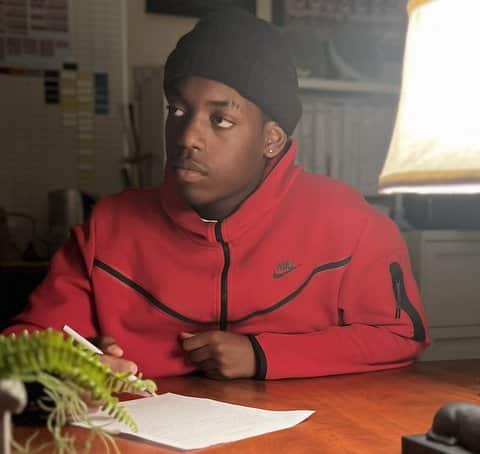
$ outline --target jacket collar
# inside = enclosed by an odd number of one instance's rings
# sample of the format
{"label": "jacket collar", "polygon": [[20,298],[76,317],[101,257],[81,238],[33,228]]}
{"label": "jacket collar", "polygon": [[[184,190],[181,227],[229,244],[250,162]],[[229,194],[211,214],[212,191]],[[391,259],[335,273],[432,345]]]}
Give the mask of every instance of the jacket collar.
{"label": "jacket collar", "polygon": [[[266,176],[260,185],[240,206],[237,210],[221,222],[222,239],[228,242],[240,237],[251,225],[256,223],[277,206],[288,192],[296,177],[302,171],[294,164],[297,151],[296,143],[292,140],[291,146],[283,156],[273,168],[267,168]],[[165,179],[161,189],[161,200],[163,208],[172,222],[179,227],[193,235],[199,240],[205,239],[210,242],[217,242],[215,234],[216,223],[203,221],[199,215],[184,202],[179,193],[174,175],[167,170],[165,175]]]}

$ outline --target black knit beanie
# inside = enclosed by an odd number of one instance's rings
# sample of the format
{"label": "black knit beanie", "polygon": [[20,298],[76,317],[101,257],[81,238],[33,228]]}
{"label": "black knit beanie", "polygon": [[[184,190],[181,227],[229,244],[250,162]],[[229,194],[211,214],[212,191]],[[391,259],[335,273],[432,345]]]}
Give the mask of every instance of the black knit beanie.
{"label": "black knit beanie", "polygon": [[165,63],[164,88],[166,90],[181,79],[192,76],[198,76],[221,82],[237,90],[241,95],[255,104],[266,114],[280,125],[288,135],[292,133],[301,115],[301,105],[298,92],[298,83],[295,66],[287,44],[279,30],[272,25],[239,8],[226,8],[214,12],[201,19],[194,28],[180,39]]}

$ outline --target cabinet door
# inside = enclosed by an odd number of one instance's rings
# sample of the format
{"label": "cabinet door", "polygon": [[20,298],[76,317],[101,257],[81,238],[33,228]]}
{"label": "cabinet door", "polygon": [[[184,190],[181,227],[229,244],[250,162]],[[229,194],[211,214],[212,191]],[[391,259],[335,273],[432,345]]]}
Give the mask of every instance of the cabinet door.
{"label": "cabinet door", "polygon": [[480,240],[430,240],[426,239],[424,244],[420,286],[430,327],[444,327],[480,325]]}

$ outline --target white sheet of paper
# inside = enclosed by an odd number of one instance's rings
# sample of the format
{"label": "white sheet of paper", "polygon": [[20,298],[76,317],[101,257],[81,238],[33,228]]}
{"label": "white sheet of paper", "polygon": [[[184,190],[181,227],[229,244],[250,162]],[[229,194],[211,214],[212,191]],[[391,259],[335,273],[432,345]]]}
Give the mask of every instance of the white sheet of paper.
{"label": "white sheet of paper", "polygon": [[[291,427],[303,421],[315,412],[310,410],[282,411],[272,411],[237,405],[229,404],[205,398],[194,398],[171,393],[166,393],[155,397],[150,397],[127,401],[122,403],[137,424],[139,429],[137,433],[133,432],[123,424],[115,421],[103,412],[90,413],[90,417],[94,425],[103,425],[109,421],[113,421],[104,428],[106,429],[133,435],[140,438],[184,450],[204,448],[212,445],[234,441]],[[87,428],[85,424],[76,424]]]}

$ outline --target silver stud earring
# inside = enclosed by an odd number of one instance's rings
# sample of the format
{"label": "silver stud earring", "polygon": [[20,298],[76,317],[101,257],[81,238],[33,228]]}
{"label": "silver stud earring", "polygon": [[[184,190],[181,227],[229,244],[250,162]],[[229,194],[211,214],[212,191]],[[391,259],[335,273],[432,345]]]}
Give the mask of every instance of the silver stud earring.
{"label": "silver stud earring", "polygon": [[271,148],[269,151],[268,149],[268,153],[271,153],[269,154],[273,153],[273,151]]}

